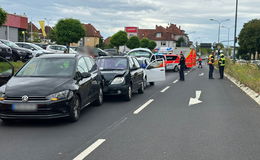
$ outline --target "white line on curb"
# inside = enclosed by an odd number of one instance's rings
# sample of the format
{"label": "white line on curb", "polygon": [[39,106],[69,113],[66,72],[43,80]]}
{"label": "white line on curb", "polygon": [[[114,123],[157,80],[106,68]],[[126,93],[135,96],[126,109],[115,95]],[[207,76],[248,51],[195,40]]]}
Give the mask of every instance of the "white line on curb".
{"label": "white line on curb", "polygon": [[175,80],[174,82],[173,80],[173,84],[177,83],[178,81],[179,80]]}
{"label": "white line on curb", "polygon": [[162,90],[159,92],[163,93],[168,89],[171,87],[169,86],[166,87]]}
{"label": "white line on curb", "polygon": [[149,100],[135,111],[134,110],[133,114],[138,114],[140,112],[146,107],[154,101],[154,99],[151,99]]}
{"label": "white line on curb", "polygon": [[76,157],[72,160],[83,160],[85,158],[98,147],[107,140],[103,139],[98,139],[98,140],[82,152]]}

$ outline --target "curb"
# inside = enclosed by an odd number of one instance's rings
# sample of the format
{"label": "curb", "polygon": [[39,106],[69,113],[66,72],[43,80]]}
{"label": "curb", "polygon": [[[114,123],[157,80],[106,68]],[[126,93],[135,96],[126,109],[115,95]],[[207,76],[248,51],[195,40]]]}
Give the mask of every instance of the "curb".
{"label": "curb", "polygon": [[224,75],[232,82],[243,91],[257,103],[259,104],[260,107],[260,94],[258,93],[257,93],[245,85],[241,83],[237,80],[229,75],[225,73]]}

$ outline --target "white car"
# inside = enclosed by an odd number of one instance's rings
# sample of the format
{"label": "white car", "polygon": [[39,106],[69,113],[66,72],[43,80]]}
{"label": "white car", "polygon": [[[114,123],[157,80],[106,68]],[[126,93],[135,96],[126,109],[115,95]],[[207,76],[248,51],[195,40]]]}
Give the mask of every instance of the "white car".
{"label": "white car", "polygon": [[22,48],[28,49],[32,51],[33,56],[35,56],[37,54],[49,53],[49,51],[45,50],[42,48],[32,43],[22,42],[15,42],[15,44]]}
{"label": "white car", "polygon": [[[48,45],[46,48],[46,50],[51,52],[54,53],[64,53],[67,49],[67,47],[63,45]],[[76,51],[70,48],[69,53],[78,53]]]}

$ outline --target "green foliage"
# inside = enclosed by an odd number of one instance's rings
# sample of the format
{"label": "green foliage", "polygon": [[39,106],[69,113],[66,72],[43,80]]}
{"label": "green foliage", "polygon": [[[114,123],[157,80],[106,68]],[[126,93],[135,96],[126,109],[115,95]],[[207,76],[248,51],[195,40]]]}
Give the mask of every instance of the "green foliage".
{"label": "green foliage", "polygon": [[[254,19],[246,23],[245,23],[239,35],[240,55],[243,56],[247,55],[247,53],[253,54],[255,56],[256,51],[260,52],[260,19]],[[243,54],[242,52],[243,50]]]}
{"label": "green foliage", "polygon": [[54,39],[56,39],[57,44],[61,44],[69,46],[70,43],[77,43],[81,38],[85,36],[85,30],[82,25],[80,21],[75,19],[70,18],[68,19],[63,19],[59,20],[55,27],[55,31],[53,32],[54,36]]}
{"label": "green foliage", "polygon": [[34,32],[33,33],[33,42],[40,43],[38,42],[42,42],[41,41],[39,34],[40,33]]}
{"label": "green foliage", "polygon": [[186,46],[186,42],[184,38],[182,37],[180,37],[176,42],[176,47],[181,47]]}
{"label": "green foliage", "polygon": [[99,44],[96,45],[97,49],[98,48],[104,49],[105,46],[103,38],[99,38]]}
{"label": "green foliage", "polygon": [[202,55],[207,55],[212,52],[212,49],[208,48],[200,48],[200,51]]}
{"label": "green foliage", "polygon": [[0,9],[0,26],[1,26],[6,22],[7,16],[7,12],[1,8]]}
{"label": "green foliage", "polygon": [[122,46],[126,44],[128,40],[127,35],[127,33],[123,31],[120,31],[116,33],[111,37],[110,43],[114,46],[117,47],[118,50],[120,45],[121,46]]}
{"label": "green foliage", "polygon": [[132,49],[140,47],[140,41],[138,37],[136,36],[131,37],[127,42],[126,45],[129,49]]}
{"label": "green foliage", "polygon": [[144,48],[148,48],[149,46],[149,42],[150,40],[146,38],[143,38],[140,42],[140,47]]}
{"label": "green foliage", "polygon": [[155,49],[156,45],[157,45],[155,41],[151,40],[150,39],[148,46],[149,49],[151,50]]}
{"label": "green foliage", "polygon": [[51,41],[52,42],[56,42],[57,41],[56,30],[54,26],[53,30],[51,30],[48,36],[48,37]]}

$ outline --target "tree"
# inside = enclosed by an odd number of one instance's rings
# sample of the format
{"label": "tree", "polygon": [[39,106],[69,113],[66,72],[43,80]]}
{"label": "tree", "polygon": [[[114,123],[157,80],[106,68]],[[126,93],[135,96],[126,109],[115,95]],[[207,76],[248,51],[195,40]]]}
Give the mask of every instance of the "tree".
{"label": "tree", "polygon": [[57,24],[55,25],[55,29],[54,33],[56,37],[56,42],[59,44],[67,45],[69,51],[70,42],[71,43],[78,43],[79,40],[85,36],[85,30],[82,25],[80,21],[75,19],[70,18],[68,19],[63,19],[59,20]]}
{"label": "tree", "polygon": [[123,31],[120,31],[116,33],[111,37],[110,43],[118,49],[119,49],[119,46],[122,46],[126,44],[128,40],[127,35],[127,33]]}
{"label": "tree", "polygon": [[251,59],[252,54],[254,58],[254,60],[257,50],[259,54],[260,50],[260,46],[259,48],[260,42],[260,19],[254,19],[246,23],[245,23],[239,35],[239,43],[240,47],[239,49],[240,53],[239,54],[243,57],[244,57],[249,53]]}
{"label": "tree", "polygon": [[0,9],[0,26],[1,26],[5,23],[7,18],[7,14],[6,11],[1,8]]}
{"label": "tree", "polygon": [[132,49],[140,47],[140,41],[138,37],[136,36],[131,37],[127,42],[126,45],[129,49]]}
{"label": "tree", "polygon": [[151,50],[155,49],[155,48],[157,45],[155,41],[151,40],[150,39],[148,46],[149,49]]}
{"label": "tree", "polygon": [[57,40],[56,34],[56,30],[54,26],[52,30],[51,29],[48,35],[48,37],[51,41],[52,42],[56,42]]}
{"label": "tree", "polygon": [[145,38],[143,38],[140,42],[140,47],[144,48],[148,48],[149,44],[149,39]]}
{"label": "tree", "polygon": [[176,43],[176,47],[179,47],[186,46],[186,42],[184,38],[182,37],[178,38],[178,39]]}

